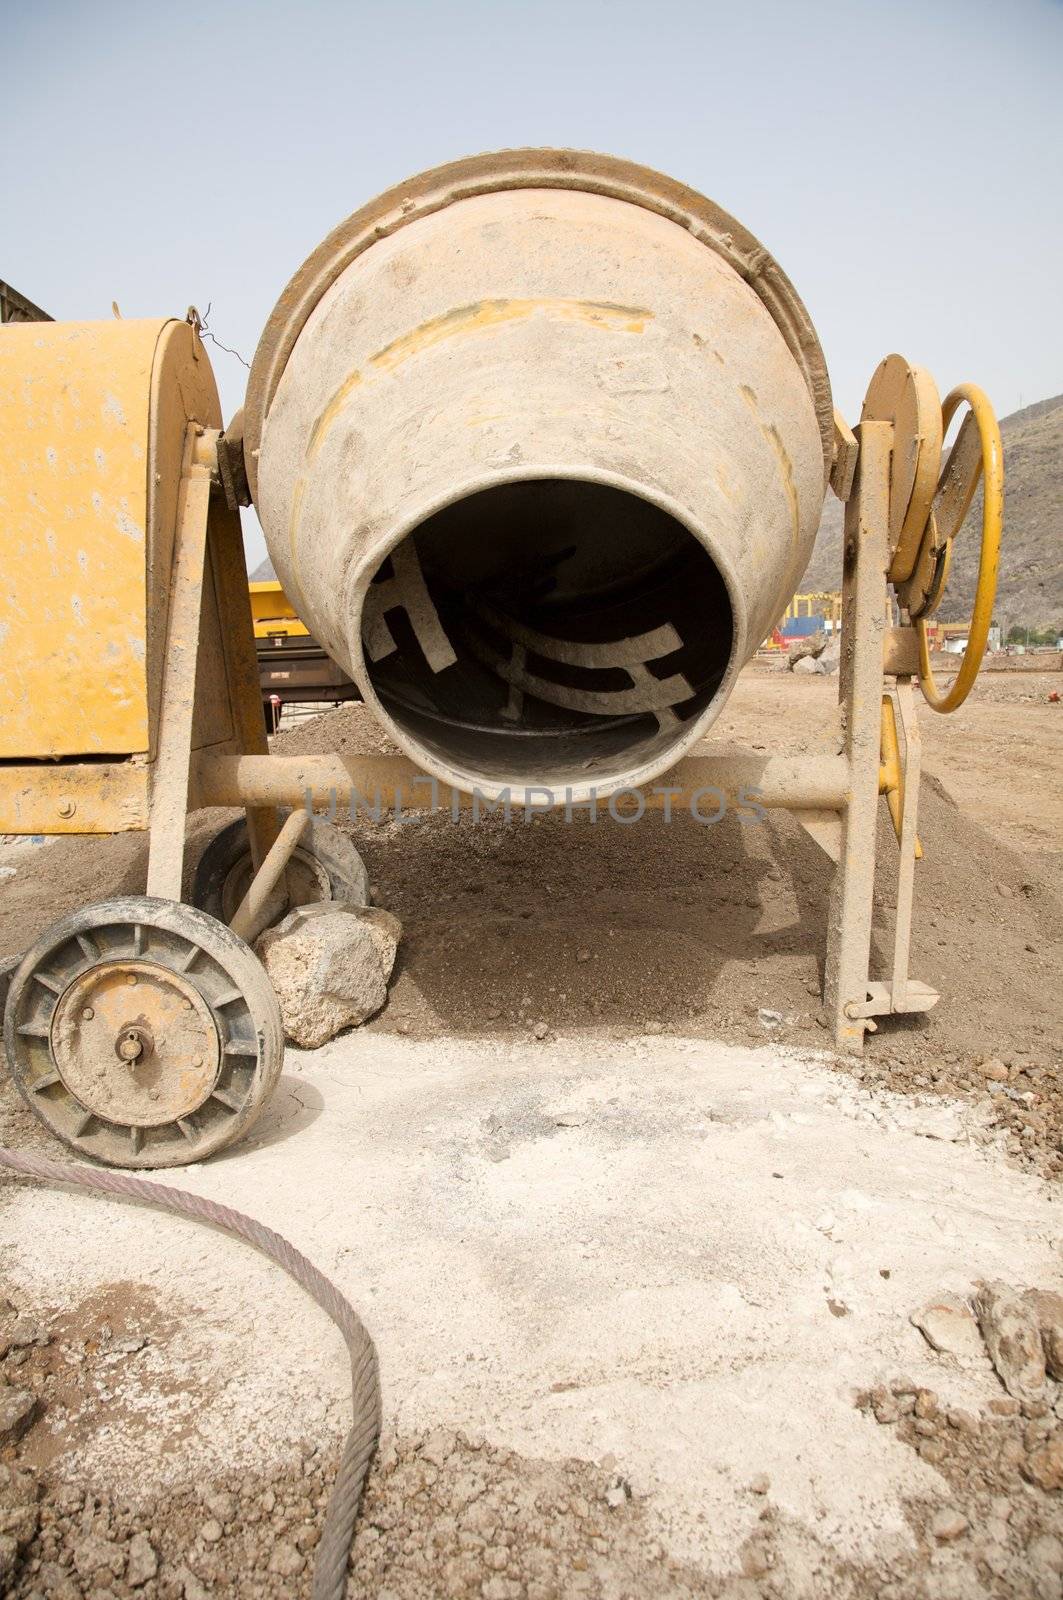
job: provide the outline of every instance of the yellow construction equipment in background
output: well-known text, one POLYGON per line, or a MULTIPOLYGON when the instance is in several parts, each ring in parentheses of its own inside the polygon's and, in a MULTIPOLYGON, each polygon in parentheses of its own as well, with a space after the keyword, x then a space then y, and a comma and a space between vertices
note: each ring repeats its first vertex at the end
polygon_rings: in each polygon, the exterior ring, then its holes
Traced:
POLYGON ((309 631, 297 615, 281 584, 275 580, 259 580, 248 583, 255 640, 267 640, 279 637, 286 638, 309 638, 309 631))
POLYGON ((249 586, 261 693, 270 731, 276 731, 281 707, 290 704, 332 706, 361 697, 351 679, 310 634, 277 579, 252 581, 249 586))

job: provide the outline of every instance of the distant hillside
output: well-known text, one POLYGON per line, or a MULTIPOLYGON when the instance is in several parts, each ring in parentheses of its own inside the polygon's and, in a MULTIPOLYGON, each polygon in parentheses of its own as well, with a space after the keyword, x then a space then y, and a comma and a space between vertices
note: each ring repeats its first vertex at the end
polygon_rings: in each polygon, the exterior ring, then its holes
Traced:
MULTIPOLYGON (((996 618, 1007 626, 1020 623, 1036 626, 1063 624, 1063 394, 1022 409, 1000 420, 1005 460, 1005 515, 996 618)), ((945 620, 965 620, 970 614, 976 581, 983 497, 980 489, 956 544, 947 593, 939 615, 945 620)), ((828 494, 813 556, 801 585, 804 590, 829 590, 839 587, 843 508, 832 494, 828 494)))
POLYGON ((266 557, 249 575, 249 581, 255 582, 262 581, 275 581, 276 575, 270 559, 266 557))

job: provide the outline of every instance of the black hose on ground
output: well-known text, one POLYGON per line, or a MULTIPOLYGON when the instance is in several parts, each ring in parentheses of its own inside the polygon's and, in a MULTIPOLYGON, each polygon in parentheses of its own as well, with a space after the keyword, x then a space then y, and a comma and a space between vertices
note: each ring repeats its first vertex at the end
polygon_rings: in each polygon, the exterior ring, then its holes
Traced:
POLYGON ((137 1199, 222 1228, 249 1243, 283 1268, 325 1311, 343 1334, 351 1360, 353 1423, 343 1450, 314 1564, 312 1600, 344 1600, 351 1543, 366 1475, 379 1436, 381 1421, 381 1401, 377 1358, 373 1342, 354 1308, 325 1276, 281 1235, 237 1211, 186 1191, 112 1170, 54 1162, 32 1154, 0 1147, 0 1167, 19 1175, 114 1196, 137 1199))

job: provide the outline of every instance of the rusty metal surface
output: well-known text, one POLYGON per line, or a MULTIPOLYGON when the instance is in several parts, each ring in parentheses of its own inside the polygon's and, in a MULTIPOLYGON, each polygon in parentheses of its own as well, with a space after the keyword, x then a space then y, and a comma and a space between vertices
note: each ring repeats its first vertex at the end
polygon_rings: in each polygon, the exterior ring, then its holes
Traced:
POLYGON ((885 673, 913 675, 918 672, 918 640, 915 629, 911 626, 891 627, 887 627, 883 650, 883 666, 885 673))
POLYGON ((241 408, 230 422, 218 441, 218 460, 219 478, 228 508, 237 513, 239 508, 251 505, 251 496, 247 476, 244 454, 243 425, 243 413, 241 408))
POLYGON ((795 819, 836 865, 840 859, 844 834, 844 821, 840 812, 826 808, 801 806, 796 803, 788 807, 795 819))
POLYGON ((31 324, 3 329, 0 386, 0 508, 6 516, 5 581, 0 597, 0 754, 10 759, 74 755, 120 755, 149 750, 157 718, 174 523, 185 425, 190 416, 207 425, 221 422, 213 376, 198 336, 186 322, 166 320, 31 324))
MULTIPOLYGON (((943 548, 938 566, 915 624, 919 642, 919 680, 925 701, 937 713, 948 714, 963 704, 976 680, 988 642, 996 597, 1004 512, 1004 461, 1000 428, 987 395, 976 385, 964 382, 953 389, 942 404, 942 422, 946 430, 961 403, 970 407, 970 417, 966 419, 946 468, 941 503, 941 531, 947 536, 963 509, 970 504, 979 476, 984 478, 981 540, 977 581, 967 643, 955 678, 948 690, 940 691, 935 683, 925 620, 941 600, 953 541, 950 536, 943 548), (972 431, 977 432, 978 448, 974 452, 972 431), (968 422, 973 420, 973 430, 965 431, 968 422)), ((930 531, 937 532, 937 517, 931 517, 930 531)))
POLYGON ((735 219, 695 190, 653 170, 611 156, 561 149, 534 148, 481 154, 420 173, 376 198, 342 222, 300 267, 283 292, 266 325, 253 360, 243 418, 245 457, 251 492, 257 501, 258 456, 264 423, 292 349, 320 299, 357 256, 378 241, 448 205, 477 195, 516 189, 572 189, 607 196, 665 217, 720 255, 763 301, 803 374, 818 416, 826 479, 833 455, 833 409, 825 360, 810 317, 786 275, 757 239, 735 219))
MULTIPOLYGON (((257 804, 303 805, 347 807, 352 798, 372 804, 375 797, 384 809, 475 808, 486 800, 435 782, 405 756, 240 756, 202 751, 194 757, 197 792, 203 805, 234 806, 257 804)), ((734 752, 688 757, 643 792, 646 809, 686 808, 693 797, 717 788, 732 802, 744 793, 766 808, 791 807, 838 810, 846 806, 850 771, 845 757, 825 751, 799 755, 734 752)), ((566 804, 566 794, 538 786, 528 802, 533 808, 566 804)), ((512 798, 515 808, 524 803, 515 792, 512 798)))
MULTIPOLYGON (((310 822, 310 812, 297 807, 291 811, 250 882, 230 921, 231 930, 250 944, 270 921, 270 905, 273 894, 310 822)), ((295 896, 289 895, 290 903, 295 904, 295 896)))
POLYGON ((834 447, 830 479, 831 488, 839 501, 846 502, 852 493, 859 451, 858 443, 854 434, 841 413, 835 408, 834 415, 834 447))
MULTIPOLYGON (((912 707, 910 678, 902 676, 892 692, 884 693, 882 699, 879 792, 884 795, 896 835, 903 848, 903 817, 911 812, 906 787, 909 768, 914 769, 917 781, 919 773, 918 725, 912 707), (910 738, 907 731, 903 751, 898 737, 896 705, 900 705, 902 696, 908 708, 910 738)), ((922 859, 922 846, 916 835, 914 845, 914 859, 922 859)))
MULTIPOLYGON (((209 512, 208 550, 223 657, 228 707, 235 748, 244 753, 264 753, 268 747, 261 697, 244 548, 239 514, 216 499, 209 512)), ((279 825, 275 810, 269 806, 248 811, 248 826, 253 864, 258 867, 277 835, 279 825)))
POLYGON ((258 958, 224 925, 195 908, 144 896, 125 896, 82 908, 45 929, 12 976, 4 1017, 4 1045, 14 1081, 34 1115, 82 1157, 133 1168, 175 1166, 206 1157, 240 1137, 259 1113, 279 1077, 284 1052, 279 1004, 258 958))
POLYGON ((206 575, 207 537, 211 484, 210 450, 217 435, 207 438, 195 423, 187 423, 173 550, 165 656, 159 714, 158 753, 152 769, 149 857, 147 886, 149 896, 180 900, 200 638, 201 609, 206 575))
POLYGON ((0 333, 0 510, 4 528, 3 583, 0 587, 0 757, 14 760, 74 755, 120 755, 148 749, 148 506, 149 396, 156 351, 167 323, 153 320, 98 323, 29 323, 6 326, 0 333))
POLYGON ((23 834, 90 834, 141 831, 148 827, 148 766, 135 758, 119 762, 85 762, 20 764, 0 766, 0 833, 23 834))
POLYGON ((824 994, 837 1048, 860 1054, 868 1021, 856 1011, 867 999, 875 872, 887 562, 889 558, 889 524, 892 429, 888 422, 867 421, 858 428, 860 453, 853 493, 846 505, 843 592, 843 648, 840 689, 845 715, 845 737, 850 779, 839 862, 829 902, 824 994))
MULTIPOLYGON (((210 364, 194 325, 172 320, 5 328, 0 399, 0 504, 10 515, 0 603, 0 755, 17 762, 0 770, 0 830, 15 833, 98 833, 153 829, 149 876, 156 891, 179 897, 191 746, 213 742, 253 752, 266 748, 239 518, 218 499, 212 504, 219 403, 210 364), (97 752, 131 759, 33 764, 33 758, 97 752)), ((266 806, 250 817, 253 854, 261 860, 276 833, 276 815, 266 806)))
POLYGON ((191 421, 203 429, 216 430, 221 427, 221 410, 211 364, 196 328, 187 321, 172 319, 162 329, 153 368, 150 398, 148 481, 150 536, 148 546, 148 635, 149 725, 151 754, 154 759, 164 663, 170 583, 187 424, 191 421))
POLYGON ((941 402, 933 379, 927 370, 910 364, 901 355, 891 354, 879 364, 869 386, 862 409, 862 419, 888 422, 893 428, 894 441, 890 478, 889 525, 890 557, 889 576, 896 583, 908 578, 914 567, 937 485, 942 447, 941 402))
POLYGON ((909 961, 914 895, 915 862, 923 855, 917 831, 921 773, 921 741, 911 679, 905 676, 895 687, 894 694, 904 740, 902 775, 895 929, 890 997, 890 1010, 895 1013, 927 1009, 928 987, 911 984, 912 992, 910 996, 909 961))
POLYGON ((142 960, 126 959, 99 963, 79 975, 60 996, 51 1021, 51 1044, 54 1063, 67 1089, 86 1110, 109 1121, 131 1127, 157 1127, 195 1113, 213 1092, 221 1063, 221 1047, 211 1010, 189 979, 158 964, 142 960))
POLYGON ((953 540, 961 530, 982 474, 982 438, 978 420, 972 410, 965 417, 943 468, 913 568, 907 580, 897 585, 898 598, 912 619, 925 620, 934 614, 941 602, 947 584, 953 540))

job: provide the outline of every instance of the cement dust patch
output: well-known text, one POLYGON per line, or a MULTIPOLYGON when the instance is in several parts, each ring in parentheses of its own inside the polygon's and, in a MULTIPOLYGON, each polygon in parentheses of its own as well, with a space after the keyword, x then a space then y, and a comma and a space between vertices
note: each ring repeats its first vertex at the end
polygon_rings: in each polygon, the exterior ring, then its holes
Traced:
MULTIPOLYGON (((1058 1288, 1060 1215, 1046 1186, 963 1141, 961 1107, 919 1132, 897 1123, 911 1102, 867 1094, 817 1060, 659 1037, 624 1044, 568 1038, 540 1044, 424 1043, 353 1033, 310 1055, 290 1050, 280 1090, 249 1142, 221 1158, 166 1179, 240 1208, 281 1230, 335 1279, 364 1314, 380 1349, 387 1426, 407 1434, 457 1427, 533 1457, 613 1457, 675 1556, 727 1569, 765 1502, 748 1488, 763 1473, 778 1511, 855 1560, 908 1543, 903 1500, 946 1495, 944 1479, 853 1405, 855 1391, 903 1374, 938 1390, 944 1402, 978 1410, 1000 1389, 987 1364, 935 1356, 908 1317, 933 1295, 987 1278, 1058 1288)), ((163 1407, 148 1452, 141 1437, 108 1430, 81 1443, 69 1469, 117 1485, 202 1474, 216 1466, 267 1465, 305 1436, 339 1438, 346 1422, 346 1375, 340 1339, 298 1290, 253 1252, 199 1226, 105 1201, 6 1185, 0 1229, 3 1268, 32 1306, 58 1309, 118 1278, 143 1281, 181 1320, 166 1355, 189 1389, 179 1440, 169 1445, 163 1407)))

